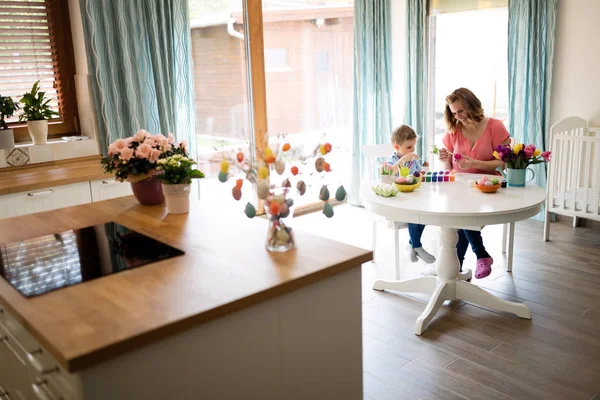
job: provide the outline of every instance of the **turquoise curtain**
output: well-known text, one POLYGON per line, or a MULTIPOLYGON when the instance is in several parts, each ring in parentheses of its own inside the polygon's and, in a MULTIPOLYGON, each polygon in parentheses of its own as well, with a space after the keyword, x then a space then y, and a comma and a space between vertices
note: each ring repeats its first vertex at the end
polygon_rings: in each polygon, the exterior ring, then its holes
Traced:
MULTIPOLYGON (((531 143, 543 150, 547 150, 549 146, 550 114, 550 103, 557 0, 511 0, 509 4, 508 55, 509 79, 509 130, 514 137, 516 142, 531 143)), ((547 164, 543 163, 533 166, 536 174, 536 182, 539 186, 546 187, 547 179, 547 164)), ((537 218, 542 219, 544 215, 543 211, 537 218)))
POLYGON ((390 0, 355 0, 354 47, 354 97, 353 101, 354 111, 353 129, 352 182, 348 198, 350 204, 360 205, 359 190, 362 176, 365 171, 365 160, 362 154, 362 144, 379 144, 389 142, 392 128, 391 92, 392 88, 391 61, 391 23, 390 0))
POLYGON ((85 39, 102 149, 105 155, 109 143, 117 139, 131 136, 140 129, 145 129, 152 133, 173 133, 178 140, 186 139, 194 156, 196 151, 195 138, 195 104, 191 50, 191 42, 187 0, 80 0, 85 39))
POLYGON ((427 16, 428 0, 406 0, 406 33, 405 37, 406 49, 406 75, 404 101, 405 106, 404 123, 411 126, 419 136, 416 153, 422 158, 427 158, 427 97, 428 93, 427 74, 427 16))

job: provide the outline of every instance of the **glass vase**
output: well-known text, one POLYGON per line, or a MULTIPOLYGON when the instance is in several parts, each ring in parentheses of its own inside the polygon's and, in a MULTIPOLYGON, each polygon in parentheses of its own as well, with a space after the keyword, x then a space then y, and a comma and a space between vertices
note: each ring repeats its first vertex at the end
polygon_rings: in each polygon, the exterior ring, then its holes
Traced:
POLYGON ((293 201, 289 196, 288 191, 277 194, 272 194, 267 197, 264 204, 268 221, 268 231, 265 245, 268 250, 274 252, 285 252, 296 248, 294 233, 290 225, 293 215, 293 201))

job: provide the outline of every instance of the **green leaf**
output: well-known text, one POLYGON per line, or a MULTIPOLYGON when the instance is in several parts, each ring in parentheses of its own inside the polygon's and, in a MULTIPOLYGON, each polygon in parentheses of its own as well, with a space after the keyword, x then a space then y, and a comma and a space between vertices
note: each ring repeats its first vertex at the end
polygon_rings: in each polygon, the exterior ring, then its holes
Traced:
POLYGON ((188 175, 191 178, 204 178, 205 176, 200 170, 194 169, 193 170, 189 170, 188 175))

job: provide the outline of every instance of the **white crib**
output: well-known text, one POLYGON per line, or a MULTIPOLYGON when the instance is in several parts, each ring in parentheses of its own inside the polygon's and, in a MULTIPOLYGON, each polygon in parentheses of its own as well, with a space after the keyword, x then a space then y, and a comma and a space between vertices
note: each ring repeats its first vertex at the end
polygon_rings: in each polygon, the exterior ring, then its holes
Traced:
POLYGON ((552 159, 549 166, 546 207, 546 215, 544 229, 544 241, 548 241, 550 232, 550 213, 554 213, 573 217, 573 226, 577 226, 578 217, 600 221, 600 128, 591 128, 587 126, 587 120, 577 117, 569 117, 560 121, 551 127, 550 148, 552 159))

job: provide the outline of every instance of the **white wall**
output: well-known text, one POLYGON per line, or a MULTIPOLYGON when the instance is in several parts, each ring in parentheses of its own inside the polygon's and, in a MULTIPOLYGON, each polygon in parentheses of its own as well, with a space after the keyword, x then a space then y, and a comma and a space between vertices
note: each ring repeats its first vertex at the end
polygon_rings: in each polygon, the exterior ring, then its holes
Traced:
POLYGON ((565 117, 572 116, 579 116, 588 120, 590 126, 600 127, 600 24, 598 20, 600 16, 600 0, 559 0, 558 5, 551 105, 551 125, 565 117))

